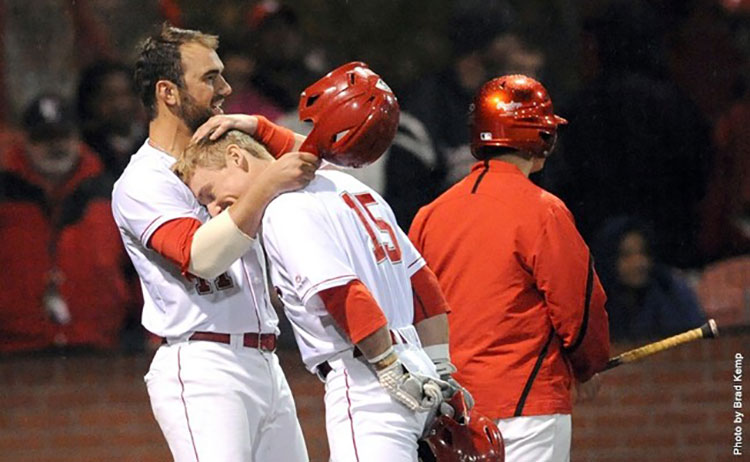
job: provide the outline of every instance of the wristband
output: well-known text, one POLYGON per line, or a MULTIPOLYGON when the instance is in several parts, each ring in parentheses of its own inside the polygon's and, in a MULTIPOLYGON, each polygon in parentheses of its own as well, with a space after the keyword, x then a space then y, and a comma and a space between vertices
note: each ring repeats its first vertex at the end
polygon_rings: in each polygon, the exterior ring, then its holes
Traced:
POLYGON ((423 346, 423 349, 430 359, 434 362, 439 362, 441 361, 450 362, 450 357, 449 346, 447 342, 442 344, 437 344, 433 345, 423 346))
POLYGON ((257 123, 254 138, 265 146, 274 158, 278 158, 290 151, 294 147, 296 140, 294 132, 284 127, 275 124, 262 115, 256 115, 257 123))
POLYGON ((367 359, 369 363, 373 365, 376 370, 381 370, 389 366, 394 363, 397 359, 395 352, 391 344, 383 353, 379 354, 372 358, 367 359))

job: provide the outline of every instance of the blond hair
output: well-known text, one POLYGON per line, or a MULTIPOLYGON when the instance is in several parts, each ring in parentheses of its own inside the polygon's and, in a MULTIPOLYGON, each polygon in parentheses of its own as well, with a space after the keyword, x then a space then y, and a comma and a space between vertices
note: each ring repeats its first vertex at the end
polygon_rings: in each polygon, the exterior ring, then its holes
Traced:
POLYGON ((230 145, 236 145, 245 150, 251 155, 259 159, 273 160, 273 157, 264 146, 247 134, 238 130, 230 130, 215 140, 210 140, 208 135, 187 146, 173 166, 172 169, 182 181, 187 183, 193 176, 197 168, 207 168, 213 170, 220 170, 227 166, 226 152, 230 145))

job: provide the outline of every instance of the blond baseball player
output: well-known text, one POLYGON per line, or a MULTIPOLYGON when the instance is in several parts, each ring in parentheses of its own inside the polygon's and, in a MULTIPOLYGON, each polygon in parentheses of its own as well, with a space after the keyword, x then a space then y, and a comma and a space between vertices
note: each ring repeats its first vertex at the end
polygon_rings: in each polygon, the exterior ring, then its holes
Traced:
MULTIPOLYGON (((221 75, 223 67, 216 53, 217 38, 197 32, 167 27, 144 43, 137 66, 136 81, 150 117, 149 138, 133 157, 113 189, 112 210, 127 250, 140 276, 144 299, 142 322, 146 329, 163 339, 145 379, 155 418, 161 428, 176 462, 220 461, 225 462, 272 461, 307 461, 308 458, 291 393, 274 351, 278 332, 276 314, 269 301, 265 277, 265 259, 256 235, 264 206, 278 193, 305 185, 312 177, 318 161, 312 156, 293 152, 277 162, 222 215, 209 221, 208 213, 170 169, 197 126, 213 114, 221 114, 221 102, 232 90, 221 75)), ((252 118, 249 131, 258 131, 257 119, 252 118)))
MULTIPOLYGON (((434 344, 432 348, 445 353, 444 369, 448 367, 445 305, 433 275, 397 225, 390 209, 375 192, 349 175, 333 169, 325 169, 301 192, 282 194, 267 206, 263 221, 263 240, 270 263, 272 279, 286 308, 306 367, 326 382, 326 422, 332 461, 416 461, 417 441, 423 431, 429 410, 442 399, 435 364, 422 347, 422 339, 434 344), (415 293, 422 296, 425 313, 417 313, 415 328, 415 293)), ((186 151, 185 160, 193 155, 205 165, 190 165, 179 160, 176 169, 212 215, 221 214, 221 201, 229 201, 272 161, 268 154, 255 156, 266 151, 238 132, 232 131, 207 147, 186 151), (226 151, 229 162, 216 168, 205 167, 225 158, 226 151), (207 149, 214 157, 201 156, 200 149, 207 149)))
MULTIPOLYGON (((309 186, 298 193, 281 194, 266 210, 263 235, 272 269, 272 278, 284 302, 306 366, 326 382, 326 420, 332 461, 417 461, 417 441, 424 430, 429 411, 458 387, 449 374, 454 371, 448 354, 446 304, 434 276, 397 225, 389 206, 370 188, 340 171, 327 170, 319 172, 309 186)), ((322 98, 314 98, 317 103, 300 102, 309 109, 321 104, 322 113, 334 106, 338 109, 317 126, 305 142, 318 152, 315 140, 335 140, 330 131, 337 131, 341 122, 357 135, 342 138, 342 151, 350 162, 360 164, 370 161, 389 144, 377 138, 395 133, 388 125, 398 118, 387 113, 398 108, 390 91, 363 63, 353 63, 326 75, 321 81, 322 98), (343 100, 347 107, 337 106, 343 100)), ((260 145, 239 131, 225 129, 242 125, 238 116, 217 117, 197 131, 194 138, 209 135, 187 149, 174 168, 212 215, 217 215, 267 170, 273 159, 260 145)))

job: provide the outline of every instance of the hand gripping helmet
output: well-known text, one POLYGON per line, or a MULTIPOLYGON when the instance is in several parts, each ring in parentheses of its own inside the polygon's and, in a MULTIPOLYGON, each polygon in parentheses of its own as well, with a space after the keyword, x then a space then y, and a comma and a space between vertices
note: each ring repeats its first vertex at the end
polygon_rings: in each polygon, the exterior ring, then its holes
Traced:
POLYGON ((505 458, 503 438, 496 424, 489 418, 467 410, 462 392, 457 392, 448 402, 455 411, 454 416, 442 415, 436 419, 421 441, 419 454, 422 462, 504 462, 505 458))
POLYGON ((546 90, 540 83, 529 77, 521 75, 509 75, 493 79, 483 85, 477 94, 470 108, 471 150, 474 157, 481 160, 485 158, 482 148, 489 147, 498 147, 511 148, 535 157, 547 157, 553 150, 556 140, 558 126, 567 124, 566 120, 554 114, 552 103, 546 90))
POLYGON ((302 151, 311 152, 334 164, 349 167, 360 167, 368 165, 378 159, 391 144, 395 136, 399 119, 399 106, 395 96, 386 83, 363 62, 351 62, 332 71, 303 91, 299 103, 299 118, 303 121, 312 121, 313 128, 300 149, 302 151))

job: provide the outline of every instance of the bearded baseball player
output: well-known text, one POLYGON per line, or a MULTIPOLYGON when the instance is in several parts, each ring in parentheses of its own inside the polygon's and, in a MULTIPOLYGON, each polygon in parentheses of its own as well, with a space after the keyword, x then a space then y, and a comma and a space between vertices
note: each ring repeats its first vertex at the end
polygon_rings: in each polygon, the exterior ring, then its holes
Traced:
MULTIPOLYGON (((276 311, 270 306, 265 276, 265 257, 256 235, 264 206, 278 193, 303 186, 311 180, 319 161, 314 155, 293 152, 274 162, 224 213, 209 221, 208 213, 170 169, 197 127, 212 115, 221 113, 221 102, 232 90, 222 76, 223 65, 217 55, 217 37, 202 33, 165 26, 162 31, 144 42, 137 62, 135 79, 150 117, 149 138, 132 158, 113 189, 112 210, 125 245, 141 280, 144 299, 142 322, 146 329, 163 339, 163 345, 157 350, 145 379, 155 417, 177 462, 217 461, 228 462, 269 461, 308 461, 308 457, 291 393, 274 351, 278 332, 276 311)), ((291 150, 302 141, 260 119, 248 118, 246 129, 281 150, 291 150)))
POLYGON ((474 395, 477 411, 496 420, 504 439, 507 462, 557 462, 569 460, 571 436, 571 382, 586 382, 607 363, 609 349, 608 326, 604 305, 606 297, 593 266, 591 255, 575 226, 571 213, 559 199, 530 182, 528 174, 541 170, 555 143, 557 128, 567 121, 555 115, 546 89, 538 82, 521 74, 492 79, 480 89, 471 108, 471 149, 477 161, 470 174, 418 213, 408 234, 434 271, 452 309, 449 316, 451 353, 458 371, 455 376, 474 395))
MULTIPOLYGON (((278 196, 265 210, 262 235, 270 263, 271 275, 290 320, 306 367, 325 382, 326 425, 332 461, 417 461, 417 441, 422 434, 429 414, 446 395, 451 395, 460 387, 449 375, 454 371, 448 352, 447 306, 434 275, 397 225, 391 209, 377 193, 345 172, 323 167, 306 188, 278 196)), ((304 92, 299 109, 316 123, 305 143, 315 152, 334 155, 343 165, 363 165, 376 159, 394 137, 399 112, 395 97, 382 80, 362 63, 352 63, 333 71, 304 92), (347 134, 335 137, 343 129, 347 134)), ((213 140, 205 138, 187 149, 174 168, 212 215, 219 215, 224 204, 229 204, 271 166, 272 157, 251 138, 238 131, 214 132, 213 140)))

